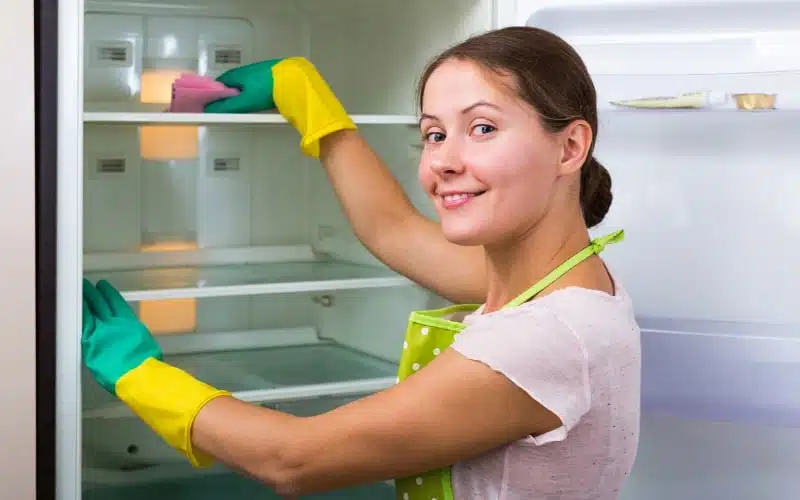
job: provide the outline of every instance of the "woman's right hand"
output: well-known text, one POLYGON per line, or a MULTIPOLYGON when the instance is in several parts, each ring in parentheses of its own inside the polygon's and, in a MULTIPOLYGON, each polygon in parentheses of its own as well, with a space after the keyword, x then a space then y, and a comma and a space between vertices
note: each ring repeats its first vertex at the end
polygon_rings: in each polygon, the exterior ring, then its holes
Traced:
POLYGON ((205 111, 211 113, 239 113, 256 112, 276 108, 286 120, 297 129, 301 136, 301 147, 305 154, 316 158, 320 157, 320 140, 331 133, 347 129, 356 129, 355 125, 324 79, 308 59, 301 57, 275 59, 254 63, 229 70, 218 77, 217 81, 241 91, 239 95, 212 102, 205 107, 205 111))

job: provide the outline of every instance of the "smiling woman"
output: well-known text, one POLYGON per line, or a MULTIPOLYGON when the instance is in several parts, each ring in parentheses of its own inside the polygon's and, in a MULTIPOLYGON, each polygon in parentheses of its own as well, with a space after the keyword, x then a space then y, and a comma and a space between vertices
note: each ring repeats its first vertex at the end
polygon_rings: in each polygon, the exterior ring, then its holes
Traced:
POLYGON ((634 461, 638 441, 640 360, 639 330, 628 295, 597 254, 623 237, 621 231, 590 241, 588 229, 601 221, 612 202, 609 173, 592 157, 597 126, 595 91, 583 62, 565 42, 549 32, 531 28, 508 28, 473 37, 440 55, 423 74, 420 92, 422 151, 418 179, 434 203, 441 223, 426 219, 414 209, 382 162, 358 135, 355 126, 314 66, 300 57, 254 67, 229 82, 242 89, 241 98, 250 100, 265 78, 275 78, 275 102, 281 114, 301 132, 304 152, 320 158, 359 239, 383 262, 418 283, 464 305, 412 313, 394 387, 317 416, 302 418, 246 404, 162 361, 159 346, 110 283, 84 284, 84 360, 94 376, 197 467, 218 460, 275 488, 280 494, 294 496, 394 478, 401 499, 542 498, 615 500, 634 461))
MULTIPOLYGON (((498 215, 505 222, 524 217, 532 218, 527 224, 534 224, 549 210, 564 205, 547 198, 549 186, 556 182, 559 162, 568 161, 571 168, 580 168, 580 183, 573 178, 561 178, 560 183, 569 182, 569 189, 580 190, 580 207, 588 228, 597 225, 607 213, 612 201, 610 173, 592 156, 597 132, 597 120, 595 91, 588 73, 571 48, 556 37, 540 36, 537 49, 514 47, 522 41, 513 34, 528 33, 524 27, 517 32, 500 31, 463 43, 443 53, 430 64, 423 75, 419 99, 423 111, 420 123, 424 139, 433 146, 427 149, 420 170, 423 186, 435 185, 438 192, 453 193, 455 186, 447 186, 447 179, 436 182, 443 172, 452 174, 456 165, 469 165, 476 183, 517 184, 516 189, 504 193, 525 197, 530 210, 498 215), (458 149, 463 158, 449 158, 445 147, 458 149), (446 134, 442 126, 444 116, 455 129, 446 134), (426 102, 425 95, 436 94, 426 102), (565 154, 571 158, 557 158, 565 154)), ((505 197, 502 201, 507 209, 513 209, 521 200, 505 197)), ((472 186, 468 195, 486 191, 485 186, 472 186)), ((509 231, 493 225, 499 235, 509 231)))

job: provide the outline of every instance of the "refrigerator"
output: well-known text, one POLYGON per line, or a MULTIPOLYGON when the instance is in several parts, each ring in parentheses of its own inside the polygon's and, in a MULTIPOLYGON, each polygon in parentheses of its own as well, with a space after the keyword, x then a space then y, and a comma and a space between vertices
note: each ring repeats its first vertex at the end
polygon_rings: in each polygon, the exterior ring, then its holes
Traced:
MULTIPOLYGON (((213 76, 244 63, 302 54, 318 67, 373 148, 388 164, 417 208, 433 218, 433 209, 415 181, 420 146, 414 90, 424 64, 440 50, 482 30, 514 25, 540 26, 565 37, 582 55, 597 86, 600 123, 596 156, 613 175, 614 202, 607 218, 594 234, 625 228, 627 240, 602 255, 633 297, 643 337, 642 436, 635 468, 621 497, 625 500, 782 500, 795 498, 800 482, 793 473, 800 458, 800 321, 797 280, 800 275, 800 173, 794 140, 800 127, 800 63, 795 48, 800 36, 800 1, 528 0, 169 0, 39 0, 42 41, 50 50, 39 53, 41 116, 51 118, 41 130, 39 233, 46 259, 38 271, 41 287, 54 293, 40 297, 38 348, 39 497, 72 500, 279 498, 267 488, 220 466, 194 470, 115 398, 104 392, 83 367, 80 354, 81 278, 113 282, 157 338, 169 362, 247 402, 300 415, 321 413, 394 384, 408 313, 447 303, 380 264, 355 238, 320 164, 302 155, 297 134, 277 113, 219 114, 166 113, 172 81, 184 71, 213 76), (614 105, 620 100, 710 92, 709 107, 702 109, 640 109, 614 105), (751 93, 766 94, 768 109, 748 109, 751 93)), ((391 482, 367 485, 318 498, 394 499, 391 482)))

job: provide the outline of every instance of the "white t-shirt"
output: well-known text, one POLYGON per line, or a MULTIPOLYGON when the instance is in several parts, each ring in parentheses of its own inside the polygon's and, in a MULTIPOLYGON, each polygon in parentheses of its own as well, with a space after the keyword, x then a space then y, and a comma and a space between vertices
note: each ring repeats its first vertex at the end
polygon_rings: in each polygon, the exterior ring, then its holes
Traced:
POLYGON ((630 299, 616 279, 616 292, 614 296, 599 291, 575 287, 561 289, 517 307, 483 315, 481 309, 463 319, 467 326, 451 347, 466 357, 483 363, 505 376, 558 416, 565 425, 539 437, 530 437, 499 448, 474 459, 456 464, 451 471, 455 500, 615 500, 633 466, 639 437, 640 400, 640 332, 630 299))

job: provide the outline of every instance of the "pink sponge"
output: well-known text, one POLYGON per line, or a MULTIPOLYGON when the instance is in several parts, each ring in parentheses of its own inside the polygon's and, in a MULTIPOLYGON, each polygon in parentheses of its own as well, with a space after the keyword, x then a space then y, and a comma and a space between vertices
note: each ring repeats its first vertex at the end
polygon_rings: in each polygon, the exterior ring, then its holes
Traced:
POLYGON ((239 90, 228 87, 221 83, 210 77, 184 73, 172 85, 172 98, 170 106, 167 111, 171 112, 202 113, 206 104, 213 101, 228 97, 232 97, 239 94, 239 90))

